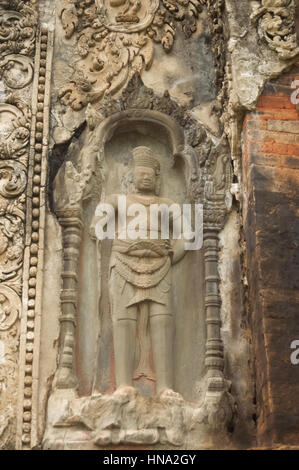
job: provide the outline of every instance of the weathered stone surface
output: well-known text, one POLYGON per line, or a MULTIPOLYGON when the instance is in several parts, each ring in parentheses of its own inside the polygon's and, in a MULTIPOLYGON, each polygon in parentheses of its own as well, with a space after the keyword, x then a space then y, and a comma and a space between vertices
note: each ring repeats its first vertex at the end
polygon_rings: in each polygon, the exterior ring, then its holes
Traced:
POLYGON ((297 211, 299 174, 298 167, 298 144, 294 142, 290 143, 286 137, 298 134, 298 117, 294 104, 290 103, 291 83, 299 72, 295 68, 293 72, 269 84, 260 99, 256 113, 248 114, 244 128, 245 154, 244 177, 245 181, 246 201, 244 220, 247 245, 247 257, 246 268, 248 284, 248 302, 247 309, 251 325, 255 357, 257 416, 257 436, 259 444, 271 446, 281 444, 297 445, 299 432, 297 398, 299 388, 298 373, 290 358, 292 341, 299 337, 297 311, 298 313, 298 232, 299 228, 297 211), (253 127, 266 130, 261 132, 249 130, 253 127))
POLYGON ((112 446, 120 448, 245 448, 256 447, 285 448, 298 445, 298 365, 290 363, 291 343, 298 338, 298 217, 299 99, 298 40, 299 13, 295 0, 35 0, 0 0, 0 403, 0 449, 98 449, 112 446), (164 201, 203 206, 203 248, 186 253, 179 262, 172 235, 166 237, 164 249, 149 240, 133 242, 138 256, 122 252, 113 263, 110 240, 96 241, 92 222, 98 202, 108 200, 111 194, 128 194, 132 201, 147 204, 164 201), (143 174, 133 169, 132 150, 142 147, 143 174), (156 164, 149 164, 154 153, 156 164))

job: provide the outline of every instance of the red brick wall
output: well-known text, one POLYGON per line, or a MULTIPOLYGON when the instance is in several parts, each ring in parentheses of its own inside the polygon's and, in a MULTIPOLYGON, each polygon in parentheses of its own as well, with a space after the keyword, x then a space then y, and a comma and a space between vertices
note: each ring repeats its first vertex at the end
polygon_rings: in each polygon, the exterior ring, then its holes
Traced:
POLYGON ((244 148, 243 172, 245 193, 244 216, 244 226, 247 249, 246 271, 248 282, 248 320, 252 331, 253 353, 256 381, 257 425, 258 446, 299 445, 299 366, 292 365, 290 359, 291 350, 290 345, 293 340, 299 340, 299 133, 299 119, 297 110, 290 98, 293 91, 291 84, 293 80, 299 80, 299 67, 279 79, 269 82, 259 100, 256 111, 248 114, 245 119, 243 136, 244 148))

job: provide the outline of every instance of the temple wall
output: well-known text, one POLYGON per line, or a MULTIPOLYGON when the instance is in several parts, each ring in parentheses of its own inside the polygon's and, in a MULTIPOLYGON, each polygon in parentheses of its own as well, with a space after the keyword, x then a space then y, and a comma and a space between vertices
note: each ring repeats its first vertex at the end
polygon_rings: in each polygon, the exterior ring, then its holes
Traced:
MULTIPOLYGON (((298 207, 299 108, 296 88, 299 78, 297 37, 299 14, 295 0, 278 1, 216 0, 120 2, 117 6, 108 0, 0 0, 0 449, 107 449, 116 448, 175 449, 237 449, 298 447, 298 366, 291 357, 293 341, 299 340, 297 313, 298 301, 298 207), (187 252, 182 260, 171 267, 171 300, 167 306, 174 322, 171 327, 161 320, 158 335, 154 331, 149 300, 138 306, 137 330, 128 343, 119 341, 112 317, 110 275, 111 241, 98 242, 91 229, 97 205, 112 194, 137 195, 134 150, 142 145, 160 167, 153 167, 159 188, 150 196, 154 202, 166 197, 180 205, 191 204, 193 213, 199 204, 203 211, 201 248, 187 252), (127 355, 129 346, 136 348, 129 388, 118 387, 119 343, 127 355), (159 389, 161 364, 166 364, 174 373, 173 381, 164 391, 159 389), (161 363, 154 364, 154 350, 160 351, 161 363)), ((135 279, 149 279, 144 257, 134 264, 135 279)), ((130 270, 126 267, 121 279, 133 286, 130 270)), ((165 298, 164 278, 156 282, 165 298)), ((114 289, 114 298, 121 299, 120 293, 114 289)))

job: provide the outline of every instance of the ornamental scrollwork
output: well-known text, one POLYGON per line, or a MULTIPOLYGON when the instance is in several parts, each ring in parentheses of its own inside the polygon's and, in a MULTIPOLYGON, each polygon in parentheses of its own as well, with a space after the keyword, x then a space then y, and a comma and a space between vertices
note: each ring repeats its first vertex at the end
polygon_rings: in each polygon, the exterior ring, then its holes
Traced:
POLYGON ((63 104, 71 106, 75 110, 80 110, 88 104, 101 100, 106 93, 115 94, 125 86, 135 73, 150 69, 154 58, 154 43, 160 43, 167 53, 171 50, 174 42, 178 25, 180 25, 185 37, 189 37, 197 30, 197 21, 199 14, 202 10, 201 2, 197 0, 147 0, 142 2, 138 0, 64 0, 60 10, 60 17, 67 39, 71 38, 76 31, 77 51, 81 59, 77 62, 74 76, 70 83, 61 89, 59 95, 63 104))
MULTIPOLYGON (((7 99, 5 103, 0 104, 1 135, 0 138, 0 278, 1 288, 11 289, 16 292, 16 296, 21 293, 21 271, 23 263, 24 241, 25 199, 25 191, 27 183, 27 173, 28 147, 30 132, 31 113, 29 107, 20 99, 14 95, 10 95, 7 99)), ((12 310, 10 315, 4 325, 12 324, 9 319, 16 317, 12 310)), ((5 300, 2 304, 7 307, 5 300)))
POLYGON ((32 59, 26 56, 15 54, 9 54, 4 57, 0 62, 0 77, 10 89, 21 89, 25 87, 31 83, 33 76, 33 64, 32 59))
POLYGON ((261 6, 251 15, 252 21, 257 25, 259 37, 267 42, 268 46, 273 50, 276 51, 281 59, 290 59, 296 56, 299 52, 299 48, 297 43, 297 39, 295 19, 295 12, 296 6, 294 0, 261 0, 261 6))
POLYGON ((5 104, 0 104, 1 133, 0 140, 0 160, 12 159, 15 160, 17 159, 26 165, 27 159, 27 148, 29 140, 30 132, 31 113, 29 107, 19 99, 12 95, 7 99, 5 104))
POLYGON ((15 322, 19 316, 21 311, 21 302, 19 296, 10 288, 6 286, 1 285, 0 288, 0 331, 5 331, 9 329, 15 322))
POLYGON ((23 194, 16 200, 10 202, 2 197, 0 200, 0 282, 10 280, 15 277, 22 266, 24 243, 24 205, 25 199, 23 194))
POLYGON ((35 35, 37 23, 37 13, 31 5, 19 0, 9 1, 5 0, 0 1, 0 57, 2 57, 9 53, 12 54, 21 54, 31 56, 34 51, 35 35))

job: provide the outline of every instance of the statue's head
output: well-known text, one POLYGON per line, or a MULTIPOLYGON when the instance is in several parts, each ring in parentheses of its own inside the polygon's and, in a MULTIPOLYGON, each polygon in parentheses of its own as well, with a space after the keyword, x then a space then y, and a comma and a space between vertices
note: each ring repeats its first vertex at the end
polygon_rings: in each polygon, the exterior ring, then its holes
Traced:
POLYGON ((140 146, 133 149, 134 169, 134 181, 137 191, 146 192, 153 192, 157 193, 157 183, 159 178, 160 172, 160 164, 150 148, 144 146, 140 146))

